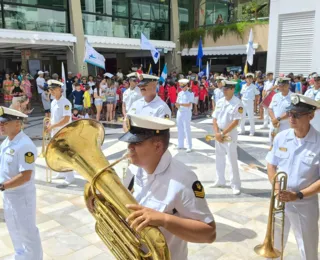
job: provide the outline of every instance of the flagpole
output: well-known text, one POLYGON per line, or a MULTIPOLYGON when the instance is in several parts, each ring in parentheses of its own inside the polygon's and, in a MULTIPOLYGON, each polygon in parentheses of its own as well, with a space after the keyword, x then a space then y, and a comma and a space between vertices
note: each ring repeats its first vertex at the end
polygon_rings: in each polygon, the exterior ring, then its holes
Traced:
POLYGON ((159 58, 159 66, 158 73, 158 77, 160 77, 161 68, 160 63, 161 65, 161 55, 159 58))

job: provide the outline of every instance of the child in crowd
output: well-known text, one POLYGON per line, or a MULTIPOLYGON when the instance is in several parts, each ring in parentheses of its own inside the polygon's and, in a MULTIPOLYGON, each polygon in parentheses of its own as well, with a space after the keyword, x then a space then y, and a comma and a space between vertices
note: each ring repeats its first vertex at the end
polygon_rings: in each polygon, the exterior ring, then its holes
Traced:
POLYGON ((84 118, 83 116, 79 114, 79 112, 75 107, 72 111, 72 120, 74 121, 84 118))
POLYGON ((47 86, 43 88, 45 89, 44 90, 41 95, 42 102, 45 112, 45 117, 49 117, 50 119, 51 115, 51 110, 50 112, 51 106, 51 98, 50 100, 51 96, 48 88, 47 86))
POLYGON ((83 99, 84 93, 81 89, 81 87, 79 83, 75 83, 74 86, 75 86, 75 90, 72 92, 74 100, 74 108, 75 108, 79 111, 80 115, 83 110, 83 99))
POLYGON ((85 118, 90 118, 91 112, 91 95, 90 91, 91 87, 87 84, 85 86, 84 84, 85 91, 83 96, 83 100, 84 112, 85 118))
POLYGON ((199 96, 200 112, 200 114, 203 114, 204 112, 204 106, 206 94, 206 90, 204 85, 202 84, 200 85, 199 96))

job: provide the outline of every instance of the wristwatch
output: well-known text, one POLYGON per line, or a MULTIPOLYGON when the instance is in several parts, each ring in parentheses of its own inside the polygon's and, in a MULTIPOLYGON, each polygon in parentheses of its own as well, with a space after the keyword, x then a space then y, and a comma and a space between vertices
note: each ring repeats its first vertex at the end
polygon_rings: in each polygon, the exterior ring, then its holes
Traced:
POLYGON ((277 117, 277 119, 280 123, 281 120, 281 117, 277 117))
POLYGON ((0 191, 4 191, 5 189, 4 184, 0 184, 0 191))
POLYGON ((304 198, 304 197, 303 193, 299 191, 299 192, 296 193, 297 196, 300 200, 304 198))

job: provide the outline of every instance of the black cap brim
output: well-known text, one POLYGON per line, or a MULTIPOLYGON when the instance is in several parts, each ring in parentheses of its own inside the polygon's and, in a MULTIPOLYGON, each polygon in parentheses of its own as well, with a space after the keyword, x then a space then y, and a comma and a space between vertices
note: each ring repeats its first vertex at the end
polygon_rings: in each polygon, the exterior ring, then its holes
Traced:
POLYGON ((300 106, 296 106, 292 104, 290 106, 286 108, 286 111, 289 112, 304 113, 311 112, 315 110, 310 107, 300 106))
POLYGON ((137 134, 139 133, 134 134, 129 131, 122 136, 117 140, 129 143, 137 143, 142 142, 154 136, 155 135, 151 133, 149 134, 137 134))

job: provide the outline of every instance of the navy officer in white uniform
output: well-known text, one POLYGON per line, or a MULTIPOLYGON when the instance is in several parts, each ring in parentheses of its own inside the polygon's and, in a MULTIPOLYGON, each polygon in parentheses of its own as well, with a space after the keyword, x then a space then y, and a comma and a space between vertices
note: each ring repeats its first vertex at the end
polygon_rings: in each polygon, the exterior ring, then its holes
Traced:
POLYGON ((137 85, 138 84, 137 79, 138 73, 132 73, 127 75, 128 79, 129 77, 129 84, 130 84, 129 88, 124 91, 123 95, 122 112, 124 116, 124 118, 129 110, 130 110, 131 106, 134 102, 142 97, 140 89, 137 85))
MULTIPOLYGON (((269 179, 272 184, 276 172, 284 171, 288 176, 287 190, 280 193, 279 199, 286 203, 285 208, 285 218, 284 241, 286 243, 290 227, 291 227, 294 233, 302 260, 318 260, 318 254, 319 228, 318 226, 319 210, 318 194, 320 191, 320 133, 309 123, 313 119, 315 110, 320 107, 319 103, 307 97, 297 94, 291 94, 291 103, 287 111, 291 128, 281 132, 275 137, 272 150, 268 153, 266 159, 269 179)), ((276 229, 275 238, 275 248, 281 248, 280 237, 280 230, 276 229)))
MULTIPOLYGON (((51 138, 61 129, 66 125, 72 121, 72 115, 71 111, 72 107, 70 102, 67 98, 62 95, 62 88, 63 83, 55 80, 48 80, 48 87, 52 96, 54 96, 54 99, 51 104, 51 118, 49 126, 47 128, 47 132, 51 134, 51 138)), ((61 172, 56 174, 52 179, 65 179, 63 185, 70 185, 74 180, 74 175, 73 170, 69 172, 61 172)))
POLYGON ((171 111, 167 104, 157 95, 157 85, 159 78, 155 76, 146 74, 142 74, 139 76, 140 80, 138 84, 142 96, 143 97, 133 102, 127 114, 132 114, 152 116, 157 117, 171 119, 171 111))
MULTIPOLYGON (((320 102, 320 76, 316 75, 314 77, 314 84, 313 88, 308 89, 304 95, 318 102, 320 102)), ((316 130, 320 132, 320 109, 317 109, 315 112, 315 116, 311 123, 316 130)))
POLYGON ((226 81, 224 83, 223 91, 224 97, 218 100, 213 116, 213 129, 215 133, 216 141, 215 145, 216 151, 216 180, 212 187, 224 187, 226 184, 225 176, 226 160, 227 155, 229 163, 231 166, 231 179, 230 181, 232 190, 234 195, 239 195, 241 186, 238 164, 237 143, 238 136, 237 127, 242 117, 243 111, 243 106, 241 100, 234 95, 235 86, 236 82, 226 81), (227 135, 231 138, 231 142, 224 142, 223 139, 227 135))
POLYGON ((176 102, 176 106, 178 110, 177 115, 178 140, 178 144, 177 149, 184 149, 184 141, 186 138, 187 148, 186 152, 188 153, 192 151, 192 146, 191 127, 190 125, 192 117, 192 106, 194 98, 194 97, 193 93, 189 92, 188 89, 189 80, 187 79, 181 79, 180 78, 179 83, 181 90, 178 95, 176 102))
POLYGON ((43 254, 39 232, 36 226, 36 200, 35 175, 35 160, 37 156, 37 151, 36 147, 31 140, 22 130, 23 119, 28 116, 18 111, 0 106, 0 135, 8 137, 2 143, 0 147, 0 189, 3 193, 3 203, 5 220, 13 245, 15 252, 15 260, 43 260, 43 254))
POLYGON ((129 156, 131 160, 131 164, 129 167, 124 184, 127 188, 129 183, 133 183, 133 195, 140 205, 129 205, 128 208, 135 211, 127 218, 130 225, 139 231, 147 226, 155 226, 160 228, 166 239, 171 255, 171 259, 178 260, 186 260, 188 256, 187 242, 200 243, 211 243, 215 240, 216 234, 215 221, 206 201, 204 188, 195 174, 185 165, 179 161, 174 159, 168 150, 170 135, 169 129, 175 126, 174 122, 166 119, 135 115, 129 115, 127 119, 128 121, 128 132, 118 139, 128 143, 129 156))

